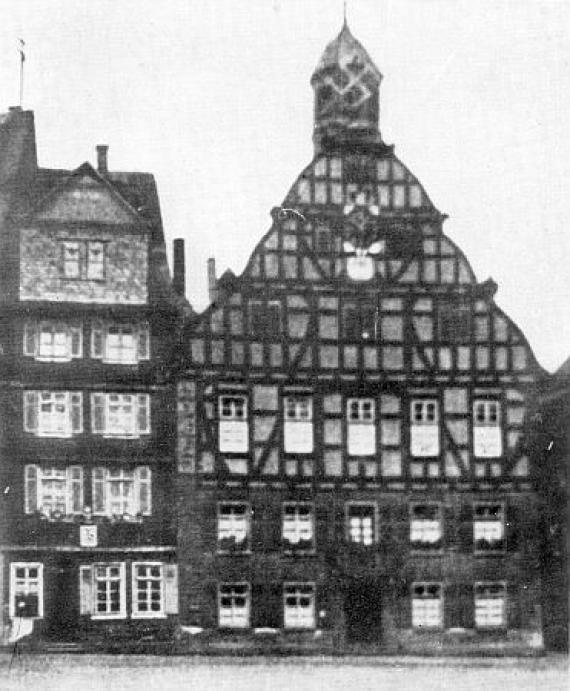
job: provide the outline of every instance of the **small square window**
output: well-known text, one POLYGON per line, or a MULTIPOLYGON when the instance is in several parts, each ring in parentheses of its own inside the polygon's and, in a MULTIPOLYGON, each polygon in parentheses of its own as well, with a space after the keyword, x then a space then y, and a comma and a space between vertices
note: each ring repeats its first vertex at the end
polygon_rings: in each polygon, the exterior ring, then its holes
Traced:
POLYGON ((376 508, 374 504, 348 504, 346 508, 346 532, 348 543, 361 544, 365 546, 370 546, 375 542, 376 508))

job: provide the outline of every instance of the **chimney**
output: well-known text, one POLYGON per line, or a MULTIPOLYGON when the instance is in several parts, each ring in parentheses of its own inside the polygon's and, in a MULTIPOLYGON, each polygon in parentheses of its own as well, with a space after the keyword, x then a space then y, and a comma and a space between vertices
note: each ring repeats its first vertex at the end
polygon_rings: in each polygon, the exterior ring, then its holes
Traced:
POLYGON ((212 303, 216 301, 217 297, 217 284, 215 262, 215 258, 209 258, 207 261, 207 268, 208 290, 209 301, 212 303))
POLYGON ((183 297, 185 296, 185 262, 184 239, 180 238, 176 238, 173 242, 173 288, 177 294, 183 297))
POLYGON ((108 145, 96 145, 97 159, 97 171, 103 175, 108 173, 108 161, 107 157, 108 153, 108 145))

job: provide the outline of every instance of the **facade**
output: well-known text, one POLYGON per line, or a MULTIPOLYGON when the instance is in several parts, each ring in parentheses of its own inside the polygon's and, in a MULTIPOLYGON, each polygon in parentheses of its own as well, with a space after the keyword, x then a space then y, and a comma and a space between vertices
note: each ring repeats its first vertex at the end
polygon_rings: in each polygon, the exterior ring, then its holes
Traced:
POLYGON ((107 147, 99 146, 97 170, 86 162, 73 171, 41 168, 37 164, 33 113, 13 108, 0 122, 3 215, 1 221, 2 408, 1 473, 2 477, 0 591, 4 644, 23 638, 108 648, 144 640, 168 640, 177 615, 177 573, 174 520, 171 501, 174 463, 173 428, 173 391, 167 369, 184 300, 175 294, 168 272, 158 197, 154 180, 151 174, 112 172, 107 166, 107 147))
POLYGON ((188 649, 257 649, 402 652, 536 651, 541 649, 539 499, 524 429, 531 391, 543 374, 521 332, 494 302, 495 282, 478 282, 465 256, 443 232, 444 215, 437 210, 421 184, 382 139, 378 125, 380 72, 346 25, 326 49, 310 81, 315 93, 314 158, 297 179, 281 205, 273 210, 271 227, 254 250, 242 276, 225 275, 217 287, 217 300, 185 331, 178 385, 178 560, 180 567, 180 621, 188 649))

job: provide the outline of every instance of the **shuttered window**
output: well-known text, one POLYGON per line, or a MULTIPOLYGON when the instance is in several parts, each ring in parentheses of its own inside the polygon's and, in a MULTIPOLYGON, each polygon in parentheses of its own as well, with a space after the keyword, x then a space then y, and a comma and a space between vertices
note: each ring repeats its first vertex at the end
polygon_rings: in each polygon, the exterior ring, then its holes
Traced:
POLYGON ((152 511, 152 481, 151 470, 146 466, 139 466, 135 469, 104 467, 95 467, 92 472, 92 509, 94 515, 117 516, 122 516, 150 515, 152 511))
POLYGON ((150 356, 150 331, 148 323, 126 323, 94 321, 91 328, 91 357, 110 364, 135 364, 141 361, 148 360, 150 356))
POLYGON ((83 432, 82 392, 57 391, 24 391, 24 431, 40 436, 68 437, 83 432))
POLYGON ((165 616, 165 598, 164 569, 163 564, 155 562, 136 562, 132 564, 132 618, 156 618, 165 616))
POLYGON ((51 518, 82 513, 83 509, 83 468, 79 466, 70 466, 66 468, 48 467, 33 465, 27 465, 24 470, 25 486, 25 513, 32 513, 39 511, 44 515, 51 518))
POLYGON ((29 356, 41 361, 55 362, 60 361, 68 361, 74 358, 81 358, 83 354, 83 329, 81 323, 71 323, 47 321, 39 322, 26 322, 24 326, 23 339, 23 349, 24 355, 29 356))
POLYGON ((91 424, 93 433, 113 437, 137 437, 141 435, 150 433, 150 396, 145 394, 98 393, 92 393, 91 398, 91 424))

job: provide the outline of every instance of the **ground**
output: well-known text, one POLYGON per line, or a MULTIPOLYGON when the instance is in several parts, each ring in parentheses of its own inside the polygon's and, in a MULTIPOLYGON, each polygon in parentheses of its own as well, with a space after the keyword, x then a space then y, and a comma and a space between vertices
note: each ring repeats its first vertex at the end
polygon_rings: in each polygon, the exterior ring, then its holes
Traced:
POLYGON ((27 653, 18 655, 0 654, 0 690, 5 691, 128 691, 179 690, 251 691, 360 690, 404 691, 408 689, 427 691, 480 691, 485 688, 500 691, 569 691, 568 657, 557 655, 534 659, 446 658, 253 658, 238 659, 226 658, 137 656, 115 655, 32 655, 27 653))

